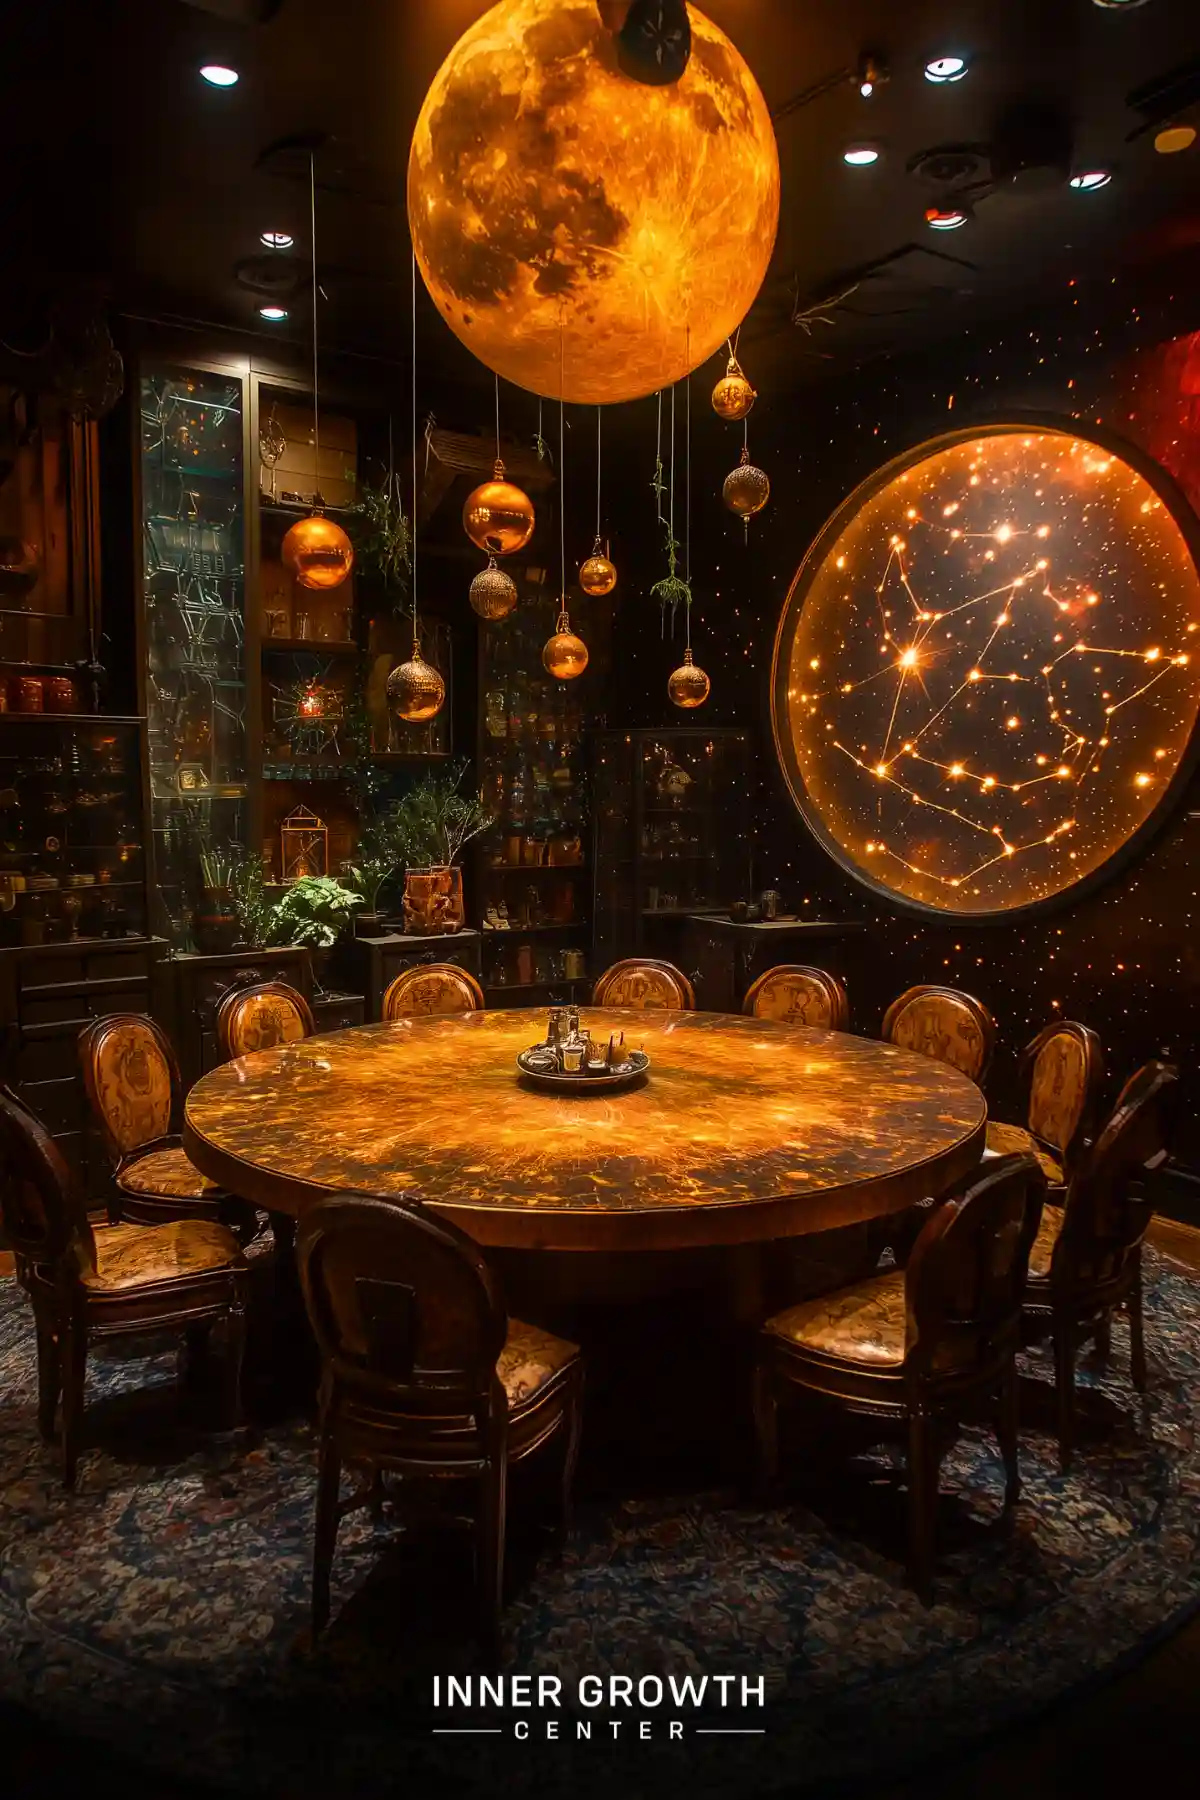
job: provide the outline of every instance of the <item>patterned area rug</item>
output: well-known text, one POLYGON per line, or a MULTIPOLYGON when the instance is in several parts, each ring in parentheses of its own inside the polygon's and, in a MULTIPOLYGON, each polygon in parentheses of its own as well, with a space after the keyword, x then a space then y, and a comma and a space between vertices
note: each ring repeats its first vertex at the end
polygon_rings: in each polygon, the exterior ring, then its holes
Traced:
POLYGON ((12 1282, 0 1282, 0 1696, 159 1772, 242 1792, 311 1800, 345 1792, 370 1800, 399 1790, 587 1796, 680 1793, 742 1800, 894 1775, 932 1752, 958 1751, 1133 1659, 1200 1604, 1200 1285, 1150 1252, 1147 1308, 1152 1390, 1145 1407, 1129 1388, 1123 1328, 1108 1369, 1084 1369, 1089 1430, 1074 1474, 1061 1479, 1048 1430, 1049 1364, 1035 1356, 1025 1366, 1032 1424, 1022 1431, 1024 1497, 1012 1532, 997 1529, 1002 1478, 992 1439, 967 1432, 946 1464, 937 1604, 925 1611, 902 1584, 903 1496, 887 1461, 861 1462, 834 1503, 809 1490, 769 1509, 728 1491, 582 1507, 577 1542, 561 1563, 537 1543, 519 1486, 513 1500, 513 1579, 503 1670, 562 1679, 562 1711, 435 1712, 431 1676, 471 1671, 469 1547, 445 1526, 404 1531, 360 1513, 344 1523, 335 1568, 335 1622, 314 1655, 304 1641, 315 1472, 312 1428, 298 1420, 233 1437, 189 1428, 176 1400, 174 1352, 136 1361, 93 1358, 89 1378, 91 1439, 72 1498, 36 1433, 31 1315, 12 1282), (710 1676, 702 1707, 616 1702, 575 1709, 579 1676, 710 1676), (766 1707, 711 1706, 713 1675, 765 1677, 766 1707), (449 1724, 497 1735, 435 1736, 449 1724))

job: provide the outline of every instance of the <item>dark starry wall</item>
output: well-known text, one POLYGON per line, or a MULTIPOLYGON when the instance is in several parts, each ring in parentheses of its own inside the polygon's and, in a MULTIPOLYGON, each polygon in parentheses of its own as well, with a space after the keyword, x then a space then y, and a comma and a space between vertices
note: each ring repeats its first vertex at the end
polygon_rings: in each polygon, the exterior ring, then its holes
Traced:
MULTIPOLYGON (((854 1025, 873 1033, 890 998, 915 981, 948 981, 975 992, 997 1015, 1001 1043, 991 1090, 994 1106, 1013 1105, 1016 1052, 1052 1015, 1080 1018, 1102 1033, 1114 1082, 1151 1054, 1196 1062, 1200 967, 1194 946, 1200 830, 1200 780, 1195 781, 1149 849, 1085 899, 1029 921, 991 926, 925 922, 879 901, 833 864, 800 821, 778 773, 771 741, 768 692, 772 645, 785 595, 809 542, 846 495, 881 463, 926 438, 973 422, 1035 412, 1103 425, 1157 459, 1200 506, 1200 303, 1194 278, 1171 285, 1135 275, 1087 290, 1072 288, 1035 317, 962 336, 930 356, 876 364, 783 400, 764 391, 750 417, 750 454, 772 477, 771 502, 745 533, 721 505, 721 482, 740 454, 742 427, 722 424, 708 406, 717 364, 694 377, 692 397, 692 635, 696 658, 713 679, 712 695, 703 713, 679 714, 667 700, 665 678, 682 657, 680 624, 673 641, 648 588, 666 571, 652 493, 656 420, 654 400, 623 409, 606 461, 604 514, 620 575, 609 724, 735 723, 756 734, 759 774, 754 796, 757 886, 776 885, 790 904, 808 916, 865 918, 872 924, 850 983, 854 1025)), ((585 413, 572 408, 576 456, 568 455, 570 537, 590 540, 594 465, 585 413)), ((676 412, 676 536, 685 537, 683 391, 676 412)), ((820 325, 811 338, 797 332, 797 357, 820 354, 820 325)), ((743 346, 743 363, 754 380, 753 351, 743 346)), ((586 637, 586 615, 587 601, 575 621, 586 637)))

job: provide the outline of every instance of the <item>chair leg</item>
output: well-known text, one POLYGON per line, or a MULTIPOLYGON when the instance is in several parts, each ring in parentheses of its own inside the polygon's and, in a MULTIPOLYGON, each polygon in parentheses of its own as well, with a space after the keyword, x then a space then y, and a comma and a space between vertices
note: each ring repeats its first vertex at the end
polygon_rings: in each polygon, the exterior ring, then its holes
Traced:
POLYGON ((769 1491, 777 1480, 779 1464, 778 1401, 774 1372, 769 1358, 763 1356, 756 1363, 754 1374, 753 1407, 758 1453, 760 1483, 764 1491, 769 1491))
POLYGON ((1074 1447, 1076 1415, 1075 1376, 1075 1347, 1073 1323, 1068 1317, 1059 1314, 1054 1321, 1054 1343, 1057 1419, 1059 1443, 1060 1472, 1066 1474, 1070 1469, 1074 1447))
POLYGON ((491 1456, 481 1478, 477 1528, 477 1565, 480 1594, 480 1637, 489 1661, 498 1659, 503 1601, 506 1525, 507 1454, 502 1446, 499 1453, 491 1456))
POLYGON ((84 1401, 87 1347, 86 1325, 81 1318, 73 1318, 65 1326, 62 1344, 62 1446, 64 1486, 70 1490, 75 1488, 84 1401))
POLYGON ((233 1293, 227 1315, 227 1334, 225 1376, 227 1413, 230 1429, 238 1429, 242 1419, 242 1375, 247 1331, 246 1292, 247 1281, 245 1275, 239 1274, 234 1277, 233 1293))
POLYGON ((1004 1464, 1006 1477, 1004 1507, 1006 1513, 1016 1506, 1020 1498, 1021 1484, 1019 1461, 1019 1376, 1014 1362, 1003 1383, 999 1398, 996 1435, 1004 1464))
POLYGON ((314 1539, 311 1630, 314 1642, 327 1623, 330 1611, 330 1578, 337 1537, 341 1466, 339 1452, 331 1433, 324 1432, 320 1444, 314 1539))
POLYGON ((1141 1255, 1139 1247, 1134 1281, 1126 1302, 1129 1322, 1130 1342, 1131 1377, 1134 1388, 1139 1393, 1145 1393, 1147 1386, 1147 1372, 1144 1331, 1143 1289, 1141 1255))
POLYGON ((570 1539, 573 1526, 574 1483, 579 1453, 583 1407, 583 1375, 580 1369, 573 1382, 571 1397, 567 1404, 565 1424, 565 1440, 560 1489, 560 1543, 564 1548, 570 1539))
POLYGON ((908 1464, 909 1548, 908 1572, 910 1581, 922 1603, 928 1607, 933 1601, 933 1560, 936 1523, 939 1458, 937 1452, 935 1420, 927 1413, 914 1408, 909 1419, 908 1464))
POLYGON ((1096 1358, 1101 1364, 1107 1364, 1111 1354, 1111 1314, 1106 1314, 1096 1325, 1094 1336, 1094 1342, 1096 1358))
POLYGON ((38 1405, 38 1425, 42 1438, 48 1442, 53 1440, 59 1397, 62 1385, 62 1362, 60 1334, 52 1318, 39 1315, 36 1319, 39 1400, 38 1405))

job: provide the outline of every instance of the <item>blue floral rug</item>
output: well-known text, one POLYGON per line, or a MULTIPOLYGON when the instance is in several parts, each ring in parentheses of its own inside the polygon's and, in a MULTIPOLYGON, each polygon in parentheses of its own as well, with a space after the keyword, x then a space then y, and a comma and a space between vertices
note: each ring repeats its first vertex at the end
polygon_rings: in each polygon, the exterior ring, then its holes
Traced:
POLYGON ((1125 1330, 1118 1327, 1110 1366, 1084 1369, 1089 1429, 1074 1474, 1061 1478, 1048 1421, 1049 1363, 1031 1356, 1023 1373, 1032 1402, 1022 1437, 1024 1497, 1011 1532, 997 1528, 1002 1479, 993 1439, 967 1431, 945 1465, 936 1605, 924 1610, 902 1582, 903 1494, 885 1457, 860 1462, 831 1500, 807 1490, 769 1508, 730 1491, 582 1506, 576 1543, 561 1563, 538 1540, 519 1485, 513 1499, 513 1586, 502 1672, 559 1680, 559 1706, 435 1709, 433 1675, 480 1678, 470 1645, 469 1545, 442 1524, 407 1531, 359 1512, 343 1524, 335 1566, 334 1623, 314 1654, 305 1641, 315 1474, 313 1431, 302 1420, 225 1436, 190 1427, 176 1400, 174 1352, 135 1361, 93 1357, 89 1374, 90 1441, 73 1498, 59 1486, 57 1459, 38 1440, 31 1314, 13 1282, 0 1282, 0 1697, 161 1773, 240 1792, 308 1800, 442 1790, 459 1795, 691 1795, 746 1800, 893 1776, 932 1752, 956 1752, 1131 1661, 1200 1604, 1200 1285, 1151 1251, 1147 1308, 1152 1390, 1144 1406, 1128 1385, 1125 1330), (608 1692, 609 1676, 647 1677, 640 1696, 608 1692), (600 1704, 578 1704, 582 1677, 600 1679, 600 1704), (654 1677, 697 1683, 678 1704, 654 1677))

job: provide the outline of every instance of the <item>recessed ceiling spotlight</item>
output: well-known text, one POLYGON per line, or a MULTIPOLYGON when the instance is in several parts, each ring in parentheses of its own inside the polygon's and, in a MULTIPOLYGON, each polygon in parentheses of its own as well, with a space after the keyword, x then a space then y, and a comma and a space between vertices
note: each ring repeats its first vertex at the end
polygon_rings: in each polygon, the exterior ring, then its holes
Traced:
POLYGON ((1145 4, 1147 0, 1093 0, 1094 4, 1106 10, 1130 11, 1145 4))
POLYGON ((955 55, 947 55, 932 59, 925 65, 924 72, 926 80, 936 85, 953 83, 963 79, 968 72, 968 65, 965 58, 955 55))
POLYGON ((1083 192, 1095 191, 1109 184, 1112 178, 1110 170, 1093 169, 1080 172, 1070 177, 1069 184, 1072 189, 1083 192))
POLYGON ((265 321, 275 323, 286 321, 289 315, 287 309, 273 304, 266 304, 259 307, 259 316, 265 321))
POLYGON ((861 98, 868 98, 889 79, 889 73, 886 63, 881 57, 869 52, 864 52, 859 59, 856 78, 861 98))
POLYGON ((961 227, 967 223, 970 216, 969 211, 963 206, 950 203, 928 207, 924 215, 929 228, 941 231, 953 230, 961 227))
POLYGON ((869 166, 878 161, 880 153, 878 149, 872 145, 851 145, 843 151, 843 162, 852 167, 862 167, 869 166))
POLYGON ((1162 154, 1173 154, 1190 148, 1197 138, 1197 128, 1186 124, 1179 124, 1166 127, 1158 132, 1154 139, 1155 150, 1162 154))
POLYGON ((260 233, 260 241, 269 248, 282 250, 292 247, 294 240, 293 236, 287 232, 267 230, 260 233))
POLYGON ((209 64, 201 67, 199 72, 202 79, 210 85, 220 88, 230 88, 237 84, 239 77, 238 71, 226 66, 214 64, 209 64))

